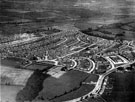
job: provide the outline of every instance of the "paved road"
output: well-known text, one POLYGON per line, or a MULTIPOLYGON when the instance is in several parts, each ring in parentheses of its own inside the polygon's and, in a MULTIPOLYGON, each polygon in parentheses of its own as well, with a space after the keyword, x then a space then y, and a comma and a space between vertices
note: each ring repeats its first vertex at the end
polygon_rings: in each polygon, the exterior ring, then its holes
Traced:
POLYGON ((83 47, 83 48, 79 50, 65 55, 58 58, 64 58, 68 56, 72 55, 81 51, 87 48, 97 44, 103 41, 104 39, 97 42, 86 47, 83 47))
POLYGON ((121 67, 125 67, 134 63, 135 63, 135 61, 132 62, 130 62, 126 64, 115 67, 114 66, 112 62, 110 62, 112 66, 112 68, 105 73, 99 76, 99 78, 95 87, 92 92, 89 92, 94 95, 98 95, 99 91, 100 93, 101 87, 105 77, 115 71, 116 71, 117 68, 121 67))
POLYGON ((86 96, 91 97, 92 97, 95 96, 93 97, 99 96, 99 93, 102 87, 105 77, 112 73, 112 72, 116 71, 117 68, 121 67, 125 67, 130 65, 134 63, 135 63, 135 61, 124 64, 116 67, 114 66, 113 62, 109 61, 112 66, 112 68, 105 73, 101 75, 100 75, 95 87, 92 91, 87 94, 83 96, 72 100, 66 101, 67 102, 74 102, 79 101, 82 97, 84 100, 86 96))

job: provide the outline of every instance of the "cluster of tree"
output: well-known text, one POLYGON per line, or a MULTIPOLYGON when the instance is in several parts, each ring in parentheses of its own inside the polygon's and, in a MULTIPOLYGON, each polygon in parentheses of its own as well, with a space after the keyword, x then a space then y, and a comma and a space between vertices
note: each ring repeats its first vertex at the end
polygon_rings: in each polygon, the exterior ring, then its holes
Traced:
POLYGON ((87 30, 83 30, 82 32, 88 35, 90 35, 100 37, 107 39, 114 39, 115 37, 116 36, 112 34, 108 34, 100 33, 100 31, 98 31, 94 32, 90 30, 91 31, 87 30))
POLYGON ((39 70, 35 70, 34 72, 28 80, 28 81, 25 87, 17 94, 16 99, 17 102, 31 101, 35 99, 38 95, 38 93, 42 90, 43 86, 44 85, 42 85, 45 78, 49 77, 49 75, 42 73, 43 72, 39 70))

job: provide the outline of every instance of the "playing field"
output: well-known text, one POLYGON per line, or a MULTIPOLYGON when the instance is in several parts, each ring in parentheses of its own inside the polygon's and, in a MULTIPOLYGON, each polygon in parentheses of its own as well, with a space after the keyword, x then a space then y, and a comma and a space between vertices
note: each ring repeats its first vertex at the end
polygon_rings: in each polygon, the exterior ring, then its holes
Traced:
POLYGON ((1 65, 0 68, 1 72, 0 70, 0 76, 2 79, 1 80, 1 84, 5 84, 16 85, 21 85, 25 86, 26 83, 28 79, 31 75, 33 72, 33 71, 21 69, 17 69, 12 67, 4 66, 1 65))

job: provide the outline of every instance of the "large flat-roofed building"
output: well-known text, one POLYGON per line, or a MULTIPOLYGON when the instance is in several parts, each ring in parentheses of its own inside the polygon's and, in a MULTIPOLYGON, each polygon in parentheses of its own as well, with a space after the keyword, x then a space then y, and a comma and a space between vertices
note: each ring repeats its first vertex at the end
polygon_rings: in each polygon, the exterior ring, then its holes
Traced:
POLYGON ((128 63, 129 61, 123 57, 119 55, 109 55, 111 56, 107 56, 106 59, 107 59, 113 63, 114 65, 118 65, 128 63))

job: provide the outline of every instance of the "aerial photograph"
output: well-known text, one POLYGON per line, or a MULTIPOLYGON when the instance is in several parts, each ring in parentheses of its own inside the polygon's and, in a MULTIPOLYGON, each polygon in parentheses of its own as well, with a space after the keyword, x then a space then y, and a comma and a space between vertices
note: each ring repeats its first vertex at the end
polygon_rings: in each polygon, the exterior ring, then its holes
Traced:
POLYGON ((0 0, 0 102, 135 102, 135 0, 0 0))

